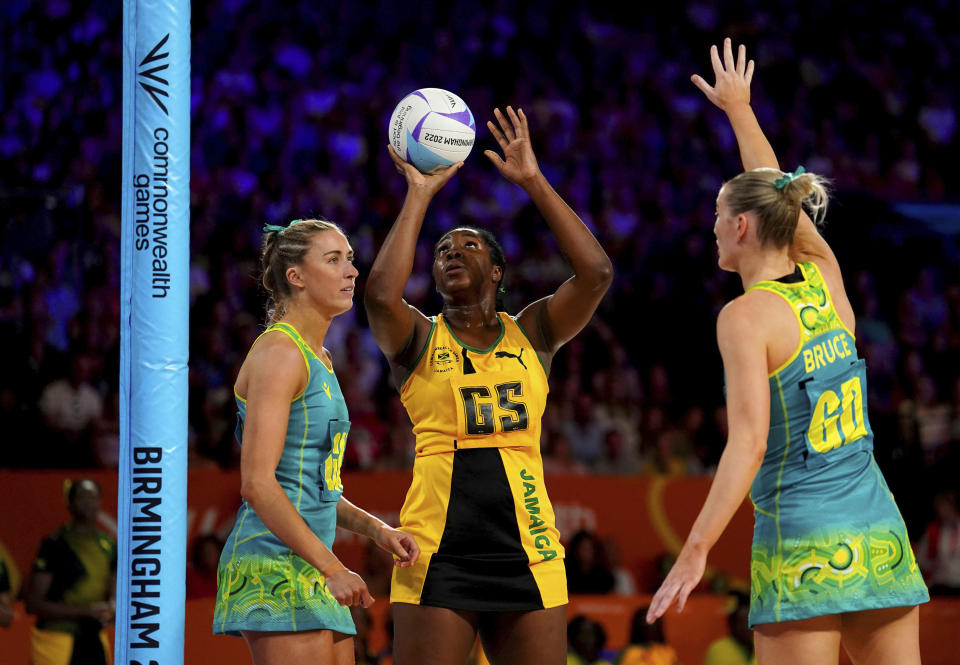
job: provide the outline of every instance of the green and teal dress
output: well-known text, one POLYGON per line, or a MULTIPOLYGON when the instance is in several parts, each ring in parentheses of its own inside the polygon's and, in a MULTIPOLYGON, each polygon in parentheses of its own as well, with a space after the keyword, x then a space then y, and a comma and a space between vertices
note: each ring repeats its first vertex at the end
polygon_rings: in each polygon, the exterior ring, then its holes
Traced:
MULTIPOLYGON (((247 502, 243 501, 220 558, 218 573, 218 588, 213 628, 214 633, 240 635, 239 631, 295 631, 325 629, 353 635, 355 628, 348 608, 339 604, 328 590, 324 575, 296 554, 267 528, 247 502)), ((291 325, 277 322, 262 334, 286 334, 299 346, 309 373, 306 388, 290 405, 284 448, 276 470, 276 478, 303 519, 328 548, 332 548, 335 533, 337 504, 342 494, 340 471, 350 424, 346 405, 334 372, 323 363, 291 325)), ((236 394, 239 416, 237 439, 241 441, 246 402, 236 394)))
POLYGON ((783 297, 794 310, 802 336, 796 352, 770 376, 770 427, 764 460, 751 488, 755 519, 751 567, 750 626, 862 610, 915 605, 930 599, 909 543, 905 525, 873 455, 873 435, 868 418, 865 362, 858 358, 854 337, 837 315, 826 284, 815 263, 800 263, 794 276, 756 283, 750 290, 765 290, 783 297))

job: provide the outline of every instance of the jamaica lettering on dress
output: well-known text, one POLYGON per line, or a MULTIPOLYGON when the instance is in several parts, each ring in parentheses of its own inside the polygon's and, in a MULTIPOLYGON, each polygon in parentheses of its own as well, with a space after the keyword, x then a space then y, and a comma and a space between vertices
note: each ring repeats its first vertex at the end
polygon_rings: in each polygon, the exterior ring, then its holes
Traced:
POLYGON ((557 555, 556 550, 550 548, 552 544, 547 534, 548 530, 543 519, 539 517, 540 512, 539 497, 535 496, 537 488, 532 481, 536 480, 534 476, 528 473, 526 469, 521 469, 520 476, 523 481, 524 495, 524 505, 530 519, 528 530, 531 536, 534 536, 534 545, 544 561, 555 559, 557 555))
POLYGON ((819 343, 808 349, 802 351, 806 374, 819 368, 826 366, 853 353, 849 347, 847 334, 839 333, 827 340, 819 343))

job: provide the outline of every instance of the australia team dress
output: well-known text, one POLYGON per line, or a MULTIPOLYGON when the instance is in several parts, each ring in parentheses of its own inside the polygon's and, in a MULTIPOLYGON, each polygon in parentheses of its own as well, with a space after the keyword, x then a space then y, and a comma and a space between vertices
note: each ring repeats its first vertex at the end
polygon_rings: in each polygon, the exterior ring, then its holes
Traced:
POLYGON ((545 487, 539 446, 542 417, 548 391, 546 372, 526 335, 513 318, 499 312, 501 334, 491 346, 481 350, 461 343, 441 315, 435 318, 428 341, 399 391, 412 422, 417 444, 413 480, 400 514, 400 529, 412 535, 421 547, 420 559, 410 568, 394 568, 390 601, 476 611, 512 611, 542 609, 566 604, 567 596, 562 545, 545 487))
MULTIPOLYGON (((325 629, 353 635, 355 628, 348 608, 340 605, 327 589, 324 576, 315 568, 297 555, 267 528, 244 500, 220 558, 218 573, 218 588, 213 627, 214 633, 238 635, 241 630, 266 631, 293 631, 325 629)), ((328 548, 332 548, 336 526, 336 508, 342 493, 340 471, 349 427, 348 412, 336 377, 289 324, 279 323, 269 327, 263 334, 286 334, 299 346, 308 370, 306 390, 291 403, 284 447, 276 472, 277 480, 305 522, 328 548)), ((240 423, 237 439, 241 439, 246 402, 237 395, 240 423)))
POLYGON ((751 489, 755 520, 751 567, 750 625, 796 620, 851 611, 915 605, 930 599, 912 552, 905 525, 873 455, 873 435, 868 418, 865 362, 857 356, 854 337, 840 320, 819 269, 812 263, 801 263, 794 278, 760 282, 749 289, 770 291, 784 298, 795 313, 802 336, 795 354, 770 376, 770 426, 765 457, 751 489))

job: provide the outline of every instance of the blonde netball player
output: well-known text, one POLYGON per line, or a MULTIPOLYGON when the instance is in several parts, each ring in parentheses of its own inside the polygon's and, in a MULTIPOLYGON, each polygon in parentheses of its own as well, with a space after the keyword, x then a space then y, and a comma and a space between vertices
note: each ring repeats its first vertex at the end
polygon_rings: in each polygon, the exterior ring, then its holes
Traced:
POLYGON ((565 606, 567 598, 562 548, 545 488, 539 447, 541 420, 548 390, 547 378, 553 354, 588 323, 611 281, 612 266, 600 244, 543 177, 531 148, 526 115, 507 106, 506 114, 494 111, 498 124, 487 125, 503 152, 502 158, 491 150, 485 152, 504 177, 525 189, 547 222, 575 274, 552 295, 530 304, 515 317, 498 310, 496 302, 505 267, 502 251, 489 232, 461 226, 441 236, 435 247, 432 274, 445 305, 439 315, 429 318, 401 297, 413 266, 416 243, 430 200, 463 164, 426 176, 390 153, 409 185, 406 200, 374 263, 366 287, 365 302, 373 334, 390 363, 416 436, 415 475, 400 516, 401 530, 416 537, 422 556, 412 567, 394 570, 391 595, 395 625, 394 653, 396 665, 462 665, 478 633, 493 665, 565 664, 565 606))
POLYGON ((337 226, 323 220, 297 220, 285 227, 267 225, 262 258, 263 284, 271 296, 267 329, 254 343, 238 373, 235 388, 240 423, 242 504, 220 558, 213 632, 245 637, 255 665, 290 663, 354 664, 354 626, 349 607, 370 605, 373 600, 363 580, 339 561, 331 550, 337 525, 368 537, 395 557, 396 566, 410 566, 419 554, 414 540, 344 499, 340 471, 350 426, 348 411, 324 339, 333 318, 351 308, 356 275, 350 243, 337 226))
POLYGON ((721 269, 739 273, 746 292, 726 306, 718 317, 717 332, 726 378, 729 438, 706 501, 675 564, 651 603, 647 620, 659 618, 674 602, 681 608, 703 574, 707 555, 749 489, 756 510, 752 552, 750 617, 759 665, 837 664, 841 643, 855 664, 919 665, 917 604, 929 600, 901 516, 873 456, 873 435, 868 419, 865 365, 858 357, 854 339, 855 317, 845 291, 837 259, 801 206, 806 202, 815 220, 822 218, 828 201, 822 178, 799 169, 784 174, 749 105, 753 62, 747 62, 743 45, 735 63, 730 40, 725 40, 723 63, 715 46, 711 52, 716 81, 712 87, 697 75, 692 80, 711 101, 727 113, 738 141, 745 171, 725 184, 718 195, 715 229, 721 269))

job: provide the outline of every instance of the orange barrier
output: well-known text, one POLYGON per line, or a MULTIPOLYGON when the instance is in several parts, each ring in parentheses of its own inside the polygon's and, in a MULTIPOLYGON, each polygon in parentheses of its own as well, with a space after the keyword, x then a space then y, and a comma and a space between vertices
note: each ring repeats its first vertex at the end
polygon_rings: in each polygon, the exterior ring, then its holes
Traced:
MULTIPOLYGON (((709 643, 726 635, 725 598, 708 594, 692 594, 684 613, 669 613, 664 619, 664 629, 667 642, 674 646, 683 665, 700 665, 709 643)), ((250 662, 246 643, 240 638, 212 635, 213 602, 211 598, 190 600, 186 605, 185 646, 185 665, 240 665, 250 662)), ((938 598, 920 608, 920 639, 924 665, 960 665, 960 599, 938 598)), ((571 598, 567 614, 571 619, 578 614, 584 614, 601 623, 608 635, 608 648, 620 649, 627 643, 633 612, 649 603, 650 595, 625 597, 611 596, 579 596, 571 598)), ((11 627, 0 630, 0 662, 4 665, 22 665, 29 662, 29 637, 33 619, 24 613, 22 604, 18 603, 16 619, 11 627)), ((387 646, 386 622, 389 612, 389 604, 379 600, 371 610, 370 647, 377 654, 387 646)), ((843 653, 840 663, 849 665, 849 661, 843 653)))
MULTIPOLYGON (((710 478, 625 477, 617 476, 558 476, 546 478, 561 532, 568 537, 582 527, 617 542, 623 565, 635 575, 640 589, 652 589, 656 581, 655 561, 661 554, 678 550, 709 489, 710 478)), ((72 470, 46 471, 0 471, 0 506, 6 507, 0 525, 0 542, 4 542, 21 574, 28 571, 41 539, 67 520, 62 481, 82 475, 93 477, 104 488, 102 527, 115 532, 116 471, 77 472, 72 470)), ((230 528, 239 503, 239 473, 207 469, 190 470, 188 489, 188 543, 198 534, 230 528)), ((664 617, 665 636, 674 645, 685 665, 698 665, 709 642, 727 633, 722 597, 694 593, 685 612, 664 617)), ((188 600, 185 636, 186 664, 249 663, 245 643, 240 638, 216 637, 211 634, 213 599, 188 600)), ((939 599, 921 607, 921 642, 926 665, 960 665, 960 599, 939 599)), ((394 524, 411 478, 408 472, 384 473, 347 473, 343 479, 347 498, 394 524)), ((586 614, 603 623, 611 649, 626 645, 632 614, 649 600, 649 596, 573 596, 567 615, 586 614)), ((709 556, 712 570, 728 576, 734 583, 746 583, 753 516, 747 500, 709 556)), ((13 627, 0 630, 0 665, 26 663, 31 621, 20 608, 13 627)), ((334 550, 347 566, 363 569, 364 540, 339 530, 334 550)), ((381 598, 372 609, 370 645, 377 652, 386 647, 389 604, 381 598)))
MULTIPOLYGON (((617 543, 622 565, 632 572, 640 590, 653 590, 657 580, 657 559, 664 553, 678 551, 709 489, 710 478, 699 477, 685 478, 563 475, 547 477, 548 490, 557 514, 557 526, 566 539, 579 529, 588 529, 617 543)), ((116 532, 116 471, 79 472, 71 470, 43 471, 0 471, 0 506, 22 506, 29 500, 30 510, 7 511, 0 523, 0 541, 6 545, 21 573, 28 570, 42 538, 68 519, 63 492, 63 480, 85 475, 95 478, 103 488, 102 526, 106 530, 116 532)), ((213 469, 196 469, 189 471, 187 524, 188 546, 199 533, 229 529, 239 505, 239 473, 213 469)), ((344 473, 345 497, 394 524, 396 520, 411 478, 407 472, 344 473)), ((745 587, 748 579, 749 551, 753 520, 749 501, 745 501, 729 528, 711 552, 709 573, 717 571, 745 587)), ((362 568, 365 542, 353 534, 339 530, 335 550, 347 566, 362 568)))

